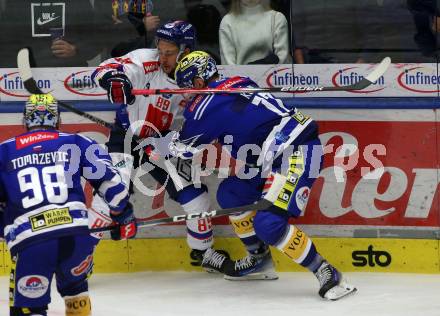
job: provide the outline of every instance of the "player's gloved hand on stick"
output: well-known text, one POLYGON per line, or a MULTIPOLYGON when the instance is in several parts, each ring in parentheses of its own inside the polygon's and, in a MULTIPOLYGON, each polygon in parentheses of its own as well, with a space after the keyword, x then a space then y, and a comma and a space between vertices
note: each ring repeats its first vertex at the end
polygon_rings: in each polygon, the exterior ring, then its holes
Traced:
POLYGON ((128 203, 125 209, 117 214, 113 211, 110 212, 110 216, 114 222, 115 226, 110 232, 111 239, 115 240, 130 239, 135 237, 137 233, 137 224, 136 219, 134 215, 133 210, 131 203, 128 203))
POLYGON ((106 90, 108 99, 111 103, 122 104, 133 104, 135 100, 135 96, 130 92, 133 88, 132 84, 128 77, 123 73, 119 71, 110 71, 103 75, 103 76, 99 81, 100 86, 106 90))

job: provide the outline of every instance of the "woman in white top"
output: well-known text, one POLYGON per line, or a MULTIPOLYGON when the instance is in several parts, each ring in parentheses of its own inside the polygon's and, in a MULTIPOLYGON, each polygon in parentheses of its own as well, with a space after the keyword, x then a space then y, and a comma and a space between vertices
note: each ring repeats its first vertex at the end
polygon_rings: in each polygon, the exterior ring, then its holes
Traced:
POLYGON ((257 63, 291 63, 291 58, 289 52, 289 36, 287 20, 282 13, 272 10, 266 0, 232 0, 230 12, 224 16, 221 22, 219 31, 220 45, 220 51, 222 64, 246 64, 258 61, 257 63))

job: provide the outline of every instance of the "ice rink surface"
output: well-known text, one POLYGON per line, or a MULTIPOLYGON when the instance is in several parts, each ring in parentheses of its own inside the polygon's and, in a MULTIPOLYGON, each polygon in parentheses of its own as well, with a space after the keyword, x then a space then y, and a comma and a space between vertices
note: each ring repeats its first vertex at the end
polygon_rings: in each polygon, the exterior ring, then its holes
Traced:
MULTIPOLYGON (((242 316, 246 315, 259 316, 299 315, 308 316, 440 316, 440 275, 357 273, 346 273, 345 275, 349 281, 357 286, 358 293, 335 302, 324 301, 317 295, 318 283, 311 273, 280 273, 280 279, 276 281, 248 281, 236 282, 223 280, 220 275, 194 272, 145 272, 126 274, 97 274, 93 276, 90 285, 93 312, 93 316, 147 316, 180 315, 197 316, 201 315, 220 316, 242 316)), ((0 315, 8 315, 8 277, 0 277, 0 315)), ((64 303, 52 286, 52 302, 49 307, 49 316, 64 316, 64 303)))

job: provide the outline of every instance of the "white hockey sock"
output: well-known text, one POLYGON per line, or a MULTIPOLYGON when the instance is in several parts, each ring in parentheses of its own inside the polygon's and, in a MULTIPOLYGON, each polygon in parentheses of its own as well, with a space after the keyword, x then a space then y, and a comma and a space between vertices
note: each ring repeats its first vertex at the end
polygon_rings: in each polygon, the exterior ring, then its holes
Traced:
MULTIPOLYGON (((187 229, 187 240, 188 246, 192 249, 205 250, 213 246, 213 236, 211 220, 209 217, 204 219, 198 219, 190 220, 186 221, 187 229)), ((209 197, 208 193, 204 192, 192 200, 182 205, 183 208, 186 213, 191 213, 207 211, 210 205, 209 197)))

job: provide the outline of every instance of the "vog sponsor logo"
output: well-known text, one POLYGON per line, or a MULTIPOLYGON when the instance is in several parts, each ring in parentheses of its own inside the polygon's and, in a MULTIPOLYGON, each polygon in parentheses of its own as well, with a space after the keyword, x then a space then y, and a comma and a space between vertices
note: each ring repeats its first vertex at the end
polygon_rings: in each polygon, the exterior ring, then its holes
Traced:
MULTIPOLYGON (((333 86, 338 87, 350 85, 355 84, 363 79, 365 77, 360 72, 358 72, 359 67, 348 67, 339 70, 333 74, 331 79, 333 86)), ((361 93, 366 94, 380 91, 384 89, 385 80, 382 75, 378 80, 371 85, 371 88, 369 88, 357 91, 346 91, 352 93, 361 93)))
POLYGON ((107 94, 93 81, 91 77, 93 70, 83 70, 76 72, 72 73, 64 79, 63 83, 65 88, 70 92, 78 95, 87 96, 103 96, 107 94))
POLYGON ((413 92, 422 93, 436 93, 440 91, 437 87, 440 82, 440 77, 437 73, 437 69, 433 68, 421 66, 416 66, 404 70, 398 75, 397 80, 399 86, 405 89, 413 92))
POLYGON ((390 265, 392 261, 392 255, 386 251, 376 250, 373 249, 373 245, 369 245, 367 250, 357 250, 352 252, 353 266, 362 267, 368 266, 373 267, 378 266, 382 267, 386 267, 390 265))
MULTIPOLYGON (((20 97, 27 98, 30 94, 26 90, 24 86, 23 82, 20 76, 19 77, 19 72, 12 72, 10 73, 5 73, 1 75, 0 80, 0 93, 15 97, 20 97)), ((39 88, 45 91, 50 92, 52 85, 49 79, 40 80, 36 80, 36 83, 39 88)))
POLYGON ((38 298, 43 296, 47 291, 49 287, 49 282, 47 278, 43 276, 39 275, 31 275, 23 277, 18 281, 17 285, 19 293, 28 298, 38 298))
POLYGON ((266 82, 269 87, 296 86, 316 86, 320 85, 320 80, 319 76, 315 75, 309 75, 300 73, 298 74, 292 74, 292 69, 289 67, 285 67, 283 68, 277 68, 267 74, 266 82))

